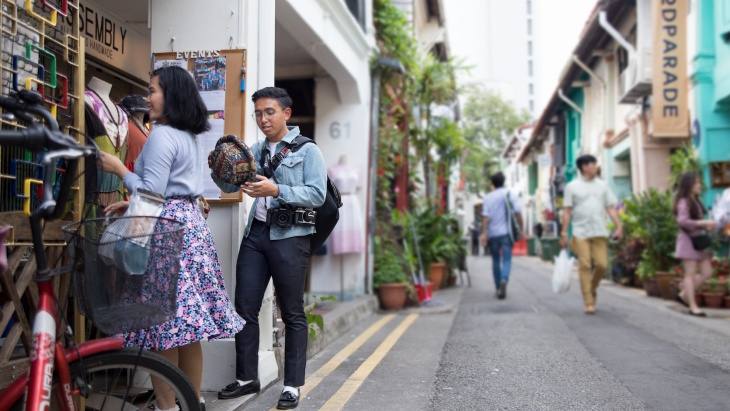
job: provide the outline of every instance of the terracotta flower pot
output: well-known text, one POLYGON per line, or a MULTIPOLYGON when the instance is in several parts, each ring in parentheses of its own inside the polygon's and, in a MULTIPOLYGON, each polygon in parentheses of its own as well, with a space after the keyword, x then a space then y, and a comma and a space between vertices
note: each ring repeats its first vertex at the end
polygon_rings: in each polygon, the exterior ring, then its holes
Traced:
POLYGON ((704 300, 703 293, 700 291, 696 291, 695 294, 695 301, 698 307, 699 306, 705 306, 705 302, 704 300))
POLYGON ((446 264, 441 262, 433 263, 432 264, 429 272, 431 284, 432 282, 433 291, 438 291, 443 283, 444 279, 444 274, 446 270, 446 264))
POLYGON ((390 310, 400 309, 404 307, 407 296, 407 285, 404 283, 395 283, 393 284, 381 284, 379 288, 380 301, 383 309, 390 310))
POLYGON ((670 283, 674 279, 674 275, 668 272, 655 272, 655 277, 658 286, 659 294, 663 299, 672 300, 674 299, 674 295, 671 294, 670 283))
POLYGON ((652 279, 644 279, 643 282, 643 286, 648 296, 653 297, 660 297, 660 293, 658 283, 656 279, 654 278, 650 278, 652 279))
POLYGON ((708 308, 721 308, 724 302, 724 293, 716 293, 704 292, 703 296, 705 303, 708 308))

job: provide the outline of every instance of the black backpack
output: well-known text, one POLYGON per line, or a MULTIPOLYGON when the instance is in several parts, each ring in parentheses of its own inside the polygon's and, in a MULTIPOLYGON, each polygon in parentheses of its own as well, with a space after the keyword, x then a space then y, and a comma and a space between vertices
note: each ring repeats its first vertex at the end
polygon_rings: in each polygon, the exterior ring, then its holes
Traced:
MULTIPOLYGON (((317 213, 315 225, 315 233, 311 235, 310 250, 312 254, 322 246, 336 225, 339 219, 339 209, 342 205, 340 192, 333 182, 327 177, 326 197, 324 203, 319 207, 314 209, 317 213)), ((299 135, 288 145, 288 152, 283 155, 277 155, 272 158, 271 165, 271 173, 273 173, 281 162, 289 152, 296 152, 308 143, 316 144, 312 139, 299 135)), ((263 170, 263 162, 264 152, 262 149, 262 155, 260 161, 263 170)))

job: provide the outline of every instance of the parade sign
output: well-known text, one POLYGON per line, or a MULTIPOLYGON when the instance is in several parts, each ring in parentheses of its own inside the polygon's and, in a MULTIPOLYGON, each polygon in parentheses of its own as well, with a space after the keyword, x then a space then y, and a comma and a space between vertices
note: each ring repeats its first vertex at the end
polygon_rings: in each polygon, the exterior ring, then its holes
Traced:
POLYGON ((653 0, 654 26, 653 69, 653 136, 663 138, 685 138, 689 136, 690 127, 689 122, 687 60, 687 0, 653 0))

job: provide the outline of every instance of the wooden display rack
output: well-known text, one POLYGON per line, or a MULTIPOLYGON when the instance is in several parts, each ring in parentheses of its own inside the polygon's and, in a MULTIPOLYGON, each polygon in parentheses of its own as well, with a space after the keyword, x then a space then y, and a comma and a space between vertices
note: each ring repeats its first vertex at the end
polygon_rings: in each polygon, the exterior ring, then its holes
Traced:
MULTIPOLYGON (((11 90, 28 88, 41 92, 48 108, 57 119, 64 132, 76 136, 79 143, 86 143, 80 130, 84 130, 84 43, 79 36, 79 0, 68 0, 67 14, 74 20, 70 29, 64 27, 66 18, 61 12, 42 7, 40 0, 28 2, 25 7, 17 1, 1 0, 0 19, 3 23, 0 46, 0 75, 3 95, 8 95, 11 90)), ((8 248, 9 269, 0 274, 0 334, 5 333, 5 338, 0 345, 0 390, 28 370, 28 356, 31 348, 32 338, 29 320, 33 315, 38 304, 39 293, 33 280, 36 266, 29 231, 28 217, 23 213, 24 197, 30 196, 21 189, 12 190, 11 186, 23 187, 23 182, 32 177, 32 171, 20 172, 20 167, 10 167, 23 161, 34 167, 32 155, 18 148, 0 148, 0 224, 13 227, 8 248)), ((70 221, 48 223, 43 229, 49 267, 56 267, 66 263, 63 251, 65 243, 60 227, 70 221)), ((68 215, 71 220, 79 220, 83 203, 84 180, 76 178, 83 173, 84 163, 80 162, 77 175, 62 177, 76 179, 77 183, 73 188, 74 207, 68 215)), ((71 274, 65 274, 53 278, 54 288, 63 308, 67 305, 71 280, 71 274)), ((1 128, 12 130, 24 127, 20 123, 6 119, 0 119, 1 128)), ((83 336, 84 321, 77 315, 75 329, 77 336, 83 336)), ((63 330, 66 324, 62 322, 58 327, 63 330)))

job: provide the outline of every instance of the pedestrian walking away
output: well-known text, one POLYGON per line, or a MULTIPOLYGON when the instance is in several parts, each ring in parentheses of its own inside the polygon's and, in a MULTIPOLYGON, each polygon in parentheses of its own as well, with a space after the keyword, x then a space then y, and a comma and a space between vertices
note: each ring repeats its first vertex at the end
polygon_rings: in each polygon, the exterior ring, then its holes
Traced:
POLYGON ((471 234, 472 252, 472 256, 478 256, 480 251, 480 230, 476 221, 474 221, 469 229, 471 234))
POLYGON ((300 392, 299 387, 304 385, 308 336, 308 325, 304 309, 304 284, 310 253, 310 242, 315 223, 306 219, 305 209, 320 207, 325 201, 327 178, 325 162, 319 149, 315 144, 307 144, 294 151, 288 147, 299 134, 299 128, 286 126, 292 114, 292 100, 284 89, 269 86, 256 92, 251 96, 255 107, 253 116, 266 139, 253 145, 250 151, 262 167, 257 168, 257 182, 247 182, 240 187, 225 183, 213 176, 214 180, 225 193, 241 190, 254 199, 237 259, 235 301, 236 309, 248 324, 235 338, 236 358, 236 380, 218 392, 218 397, 222 399, 234 398, 261 391, 258 375, 259 333, 258 316, 269 280, 273 280, 285 327, 284 386, 277 405, 278 409, 289 409, 298 407, 300 392), (278 167, 272 168, 272 158, 283 158, 278 167))
MULTIPOLYGON (((179 279, 176 316, 163 324, 123 335, 126 346, 137 346, 158 352, 186 373, 200 396, 203 362, 200 340, 234 337, 244 326, 244 321, 235 311, 227 293, 212 235, 197 203, 197 199, 203 192, 203 181, 198 165, 203 160, 201 143, 196 135, 208 130, 207 110, 198 92, 194 81, 187 71, 178 67, 163 67, 152 72, 147 100, 150 118, 155 124, 134 165, 134 173, 129 171, 118 157, 102 152, 101 164, 104 171, 118 175, 132 195, 140 188, 162 194, 166 197, 161 216, 186 223, 179 279)), ((158 394, 157 408, 161 410, 177 410, 174 394, 165 389, 165 383, 152 379, 155 392, 167 392, 167 396, 158 394)), ((105 214, 123 214, 128 208, 128 202, 117 202, 106 207, 105 214)), ((205 408, 201 396, 201 409, 205 408)))
POLYGON ((511 267, 512 251, 514 242, 523 233, 522 209, 519 199, 504 187, 505 176, 499 172, 490 177, 494 189, 483 198, 481 236, 482 245, 486 245, 492 257, 492 268, 497 298, 502 299, 506 298, 507 288, 511 267), (516 222, 517 227, 512 223, 516 222))
POLYGON ((598 176, 599 170, 596 157, 590 155, 584 155, 577 158, 576 165, 581 175, 566 186, 564 194, 560 240, 561 248, 568 248, 569 243, 572 251, 577 257, 579 265, 579 278, 584 301, 584 313, 589 314, 594 314, 598 287, 607 269, 608 263, 607 239, 609 235, 605 218, 608 213, 616 228, 612 238, 617 239, 623 238, 623 229, 615 207, 617 200, 605 181, 598 176), (572 242, 568 242, 568 230, 572 220, 572 242))
POLYGON ((687 172, 680 176, 679 186, 674 207, 674 211, 679 229, 675 249, 675 258, 682 260, 684 272, 683 290, 674 298, 679 302, 689 308, 688 314, 695 316, 706 316, 704 312, 700 310, 695 299, 695 292, 700 288, 702 284, 712 276, 712 255, 709 249, 711 242, 710 238, 705 234, 705 230, 713 231, 716 227, 716 221, 712 219, 704 219, 706 209, 699 199, 702 189, 701 181, 695 173, 687 172), (696 274, 698 267, 701 274, 696 274))

